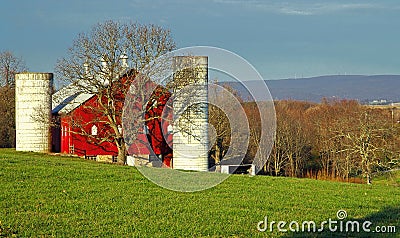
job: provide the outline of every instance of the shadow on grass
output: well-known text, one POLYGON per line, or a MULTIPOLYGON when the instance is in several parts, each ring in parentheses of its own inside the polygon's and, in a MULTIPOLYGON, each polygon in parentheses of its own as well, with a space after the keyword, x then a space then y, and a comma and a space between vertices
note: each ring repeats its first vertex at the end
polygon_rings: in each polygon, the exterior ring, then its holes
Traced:
MULTIPOLYGON (((324 226, 324 230, 320 232, 301 232, 301 223, 299 232, 289 233, 282 236, 287 238, 302 237, 388 237, 392 238, 396 237, 400 237, 400 228, 399 224, 400 218, 400 206, 398 207, 386 207, 380 211, 369 215, 360 219, 353 219, 350 217, 343 220, 343 232, 339 232, 339 223, 337 224, 338 229, 334 232, 330 231, 328 224, 324 226), (346 221, 357 221, 359 224, 359 232, 357 232, 355 227, 352 233, 351 223, 348 229, 351 232, 345 232, 346 228, 346 221), (370 230, 369 232, 363 230, 363 223, 368 221, 372 223, 369 227, 367 226, 370 230), (381 231, 386 230, 386 232, 378 232, 379 229, 381 231), (393 230, 390 233, 389 230, 393 230)), ((316 222, 317 226, 317 231, 320 227, 320 224, 316 222)), ((341 221, 337 219, 332 219, 332 221, 341 221)))

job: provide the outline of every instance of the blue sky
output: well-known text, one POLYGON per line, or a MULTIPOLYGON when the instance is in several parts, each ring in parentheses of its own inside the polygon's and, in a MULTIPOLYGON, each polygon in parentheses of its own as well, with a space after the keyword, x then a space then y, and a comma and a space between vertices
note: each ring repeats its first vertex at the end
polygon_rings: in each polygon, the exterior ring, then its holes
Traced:
POLYGON ((355 0, 332 0, 328 1, 316 0, 283 1, 277 0, 186 0, 156 1, 134 0, 115 1, 105 0, 72 0, 64 1, 42 0, 3 0, 0 5, 0 51, 11 50, 18 56, 23 58, 31 71, 40 71, 53 72, 57 59, 66 55, 68 48, 79 33, 88 31, 93 24, 104 20, 133 21, 158 24, 171 30, 178 47, 206 45, 224 48, 240 55, 252 63, 265 79, 275 79, 337 74, 400 74, 400 1, 394 0, 363 1, 355 0))

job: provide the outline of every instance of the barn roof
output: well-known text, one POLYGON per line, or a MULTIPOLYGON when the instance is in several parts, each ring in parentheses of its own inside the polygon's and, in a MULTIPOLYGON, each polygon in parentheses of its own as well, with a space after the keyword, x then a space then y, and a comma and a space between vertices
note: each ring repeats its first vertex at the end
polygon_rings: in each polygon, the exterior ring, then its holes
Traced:
MULTIPOLYGON (((52 114, 60 113, 64 113, 68 114, 69 113, 78 107, 91 98, 96 95, 93 93, 83 92, 81 87, 76 86, 72 83, 64 87, 59 90, 52 95, 52 114)), ((120 78, 129 76, 134 75, 138 72, 133 69, 129 69, 124 72, 120 78)))
POLYGON ((69 86, 64 87, 52 95, 52 112, 53 114, 58 113, 68 113, 78 107, 89 99, 94 96, 94 94, 84 93, 78 90, 78 88, 71 85, 67 85, 69 86))

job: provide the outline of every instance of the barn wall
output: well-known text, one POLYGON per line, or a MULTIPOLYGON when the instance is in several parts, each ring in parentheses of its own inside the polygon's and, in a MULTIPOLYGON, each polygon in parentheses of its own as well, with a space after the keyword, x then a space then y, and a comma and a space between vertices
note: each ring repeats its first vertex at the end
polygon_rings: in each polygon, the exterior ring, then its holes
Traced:
POLYGON ((61 117, 61 147, 62 153, 66 153, 75 154, 80 156, 89 155, 116 155, 118 151, 114 143, 108 142, 99 143, 99 139, 112 128, 107 127, 103 121, 106 119, 95 109, 98 108, 97 102, 97 96, 94 96, 68 114, 61 117), (82 133, 85 133, 91 134, 91 129, 94 124, 98 129, 98 136, 88 137, 82 133))
MULTIPOLYGON (((96 136, 90 137, 82 135, 82 130, 87 133, 91 134, 91 128, 94 124, 98 128, 99 138, 112 129, 103 122, 108 120, 99 109, 98 99, 95 95, 68 113, 60 115, 60 149, 62 153, 75 154, 81 156, 87 155, 91 156, 98 155, 117 155, 118 151, 114 143, 108 142, 104 142, 100 145, 95 141, 96 136), (79 128, 75 125, 81 125, 79 128)), ((143 132, 137 136, 139 137, 127 148, 129 155, 137 155, 147 157, 152 154, 156 154, 163 159, 168 159, 165 165, 169 166, 169 162, 172 157, 172 150, 168 145, 172 146, 173 135, 168 132, 168 122, 163 124, 160 116, 170 96, 161 86, 155 93, 159 92, 157 107, 152 107, 145 116, 148 135, 143 132), (151 148, 148 147, 148 142, 151 142, 151 148), (165 139, 163 133, 167 135, 165 139)), ((124 95, 119 95, 121 103, 117 103, 118 110, 122 110, 124 98, 124 95)), ((172 118, 172 111, 169 111, 168 117, 172 118)), ((157 87, 152 84, 148 87, 157 87)))

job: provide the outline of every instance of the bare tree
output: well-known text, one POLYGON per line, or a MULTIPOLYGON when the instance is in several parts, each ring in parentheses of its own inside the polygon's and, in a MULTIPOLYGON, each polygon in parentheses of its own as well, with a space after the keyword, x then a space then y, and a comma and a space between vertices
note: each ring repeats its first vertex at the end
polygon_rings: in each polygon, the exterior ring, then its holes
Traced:
MULTIPOLYGON (((79 92, 87 93, 96 95, 97 99, 97 103, 96 107, 90 108, 97 114, 101 114, 102 122, 110 129, 104 138, 98 138, 98 143, 105 141, 112 141, 118 148, 117 163, 125 163, 126 157, 126 147, 121 127, 122 105, 126 94, 133 80, 136 80, 137 73, 141 71, 145 66, 161 55, 175 48, 175 44, 172 38, 169 30, 155 25, 143 25, 135 23, 125 24, 112 21, 106 21, 106 22, 95 25, 89 33, 83 33, 79 35, 69 50, 68 56, 59 60, 56 67, 56 71, 61 78, 75 86, 79 92), (126 77, 121 77, 125 74, 126 77)), ((76 130, 81 134, 90 138, 90 133, 86 130, 76 130)), ((76 126, 83 128, 85 127, 76 121, 76 126)), ((142 87, 136 87, 139 91, 142 87)))
POLYGON ((367 183, 371 183, 371 174, 375 171, 377 167, 387 164, 385 160, 392 158, 395 150, 393 143, 396 138, 396 129, 390 121, 390 112, 377 109, 371 109, 361 105, 357 101, 351 100, 326 101, 307 112, 311 124, 314 125, 314 136, 313 140, 314 151, 318 152, 319 159, 322 169, 322 175, 326 177, 333 178, 349 179, 352 174, 357 175, 361 171, 367 180, 367 183))
POLYGON ((15 92, 14 88, 8 86, 0 87, 0 114, 2 115, 0 118, 0 148, 6 148, 15 147, 15 92))
POLYGON ((392 139, 393 135, 389 123, 381 123, 385 120, 380 112, 371 110, 365 108, 361 108, 355 112, 352 121, 353 127, 349 127, 337 132, 335 138, 339 137, 342 141, 343 149, 337 152, 346 152, 346 161, 354 157, 360 168, 361 168, 366 179, 367 184, 371 184, 372 180, 371 175, 373 171, 373 166, 378 164, 382 158, 382 154, 389 150, 388 142, 392 139), (355 124, 358 127, 354 127, 355 124))
MULTIPOLYGON (((208 122, 212 125, 214 129, 215 135, 213 135, 215 140, 213 145, 210 151, 210 155, 213 160, 212 162, 217 165, 222 159, 226 153, 229 147, 231 139, 231 126, 228 118, 224 111, 216 105, 210 104, 209 107, 209 115, 208 122)), ((230 107, 234 107, 234 104, 226 98, 220 97, 224 95, 218 91, 220 90, 216 87, 212 87, 210 94, 213 95, 220 95, 215 97, 216 103, 218 105, 224 104, 228 104, 230 107)), ((228 85, 226 84, 222 86, 229 91, 234 93, 233 89, 228 85)), ((217 83, 217 80, 214 81, 217 83)))
POLYGON ((0 85, 3 86, 13 86, 15 81, 15 74, 18 73, 22 72, 27 70, 27 69, 24 62, 21 58, 16 57, 12 52, 8 51, 2 51, 4 52, 0 52, 0 85))
POLYGON ((8 51, 0 52, 0 112, 2 116, 0 120, 0 147, 15 147, 15 91, 14 87, 15 83, 15 74, 27 70, 24 62, 21 58, 17 58, 12 52, 8 51))
POLYGON ((264 169, 267 173, 275 175, 283 175, 295 177, 295 176, 299 177, 303 175, 303 169, 310 156, 311 147, 309 142, 307 129, 304 117, 304 113, 311 105, 310 103, 293 101, 275 101, 275 109, 277 121, 276 136, 273 149, 270 157, 268 160, 264 169))

